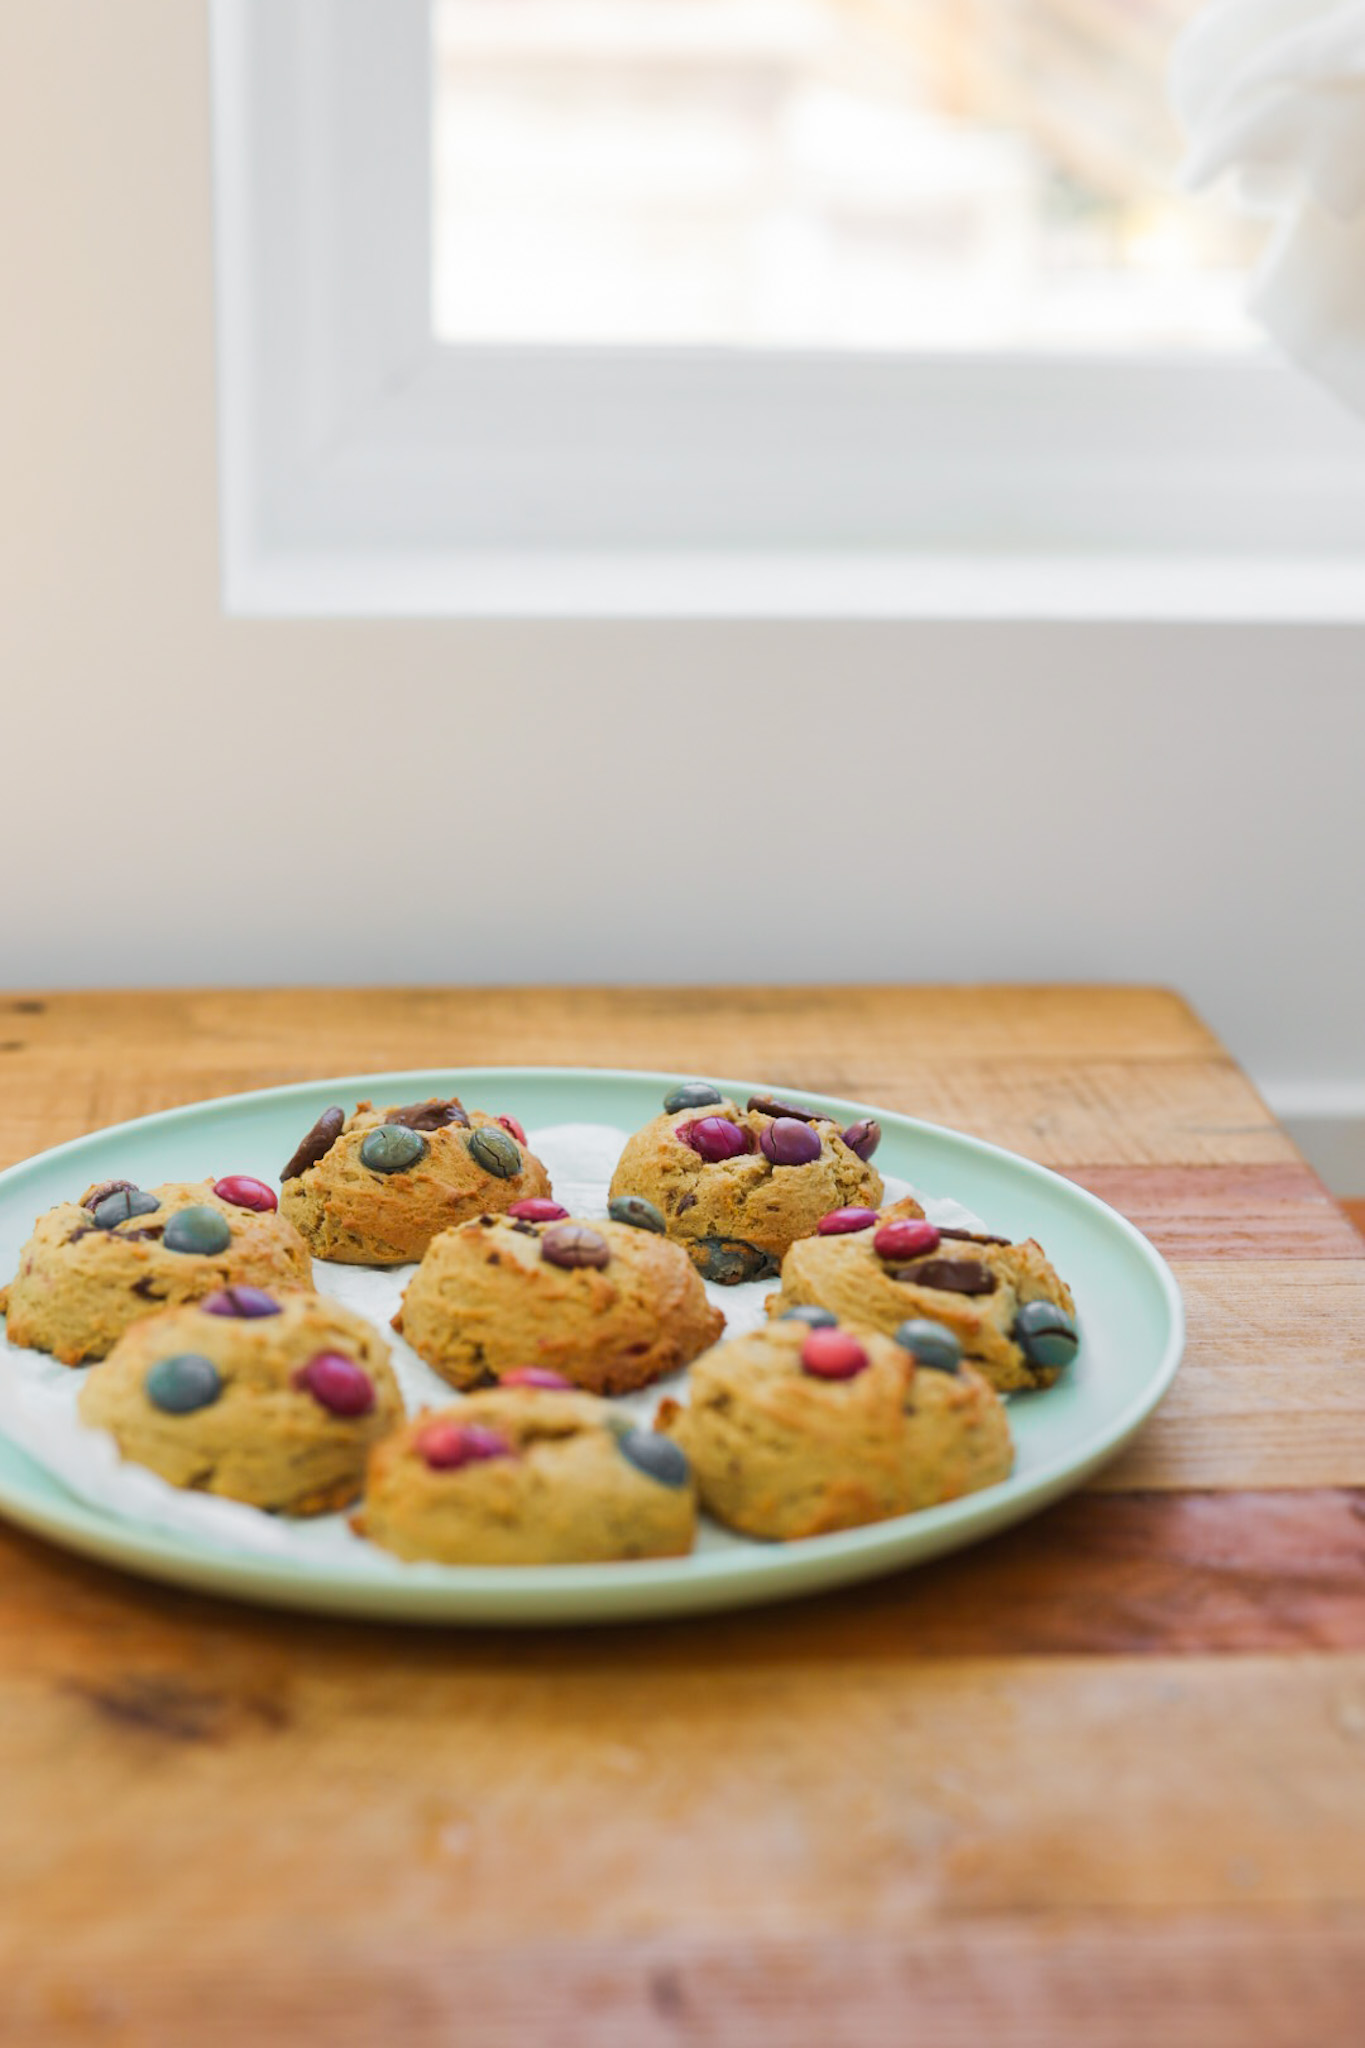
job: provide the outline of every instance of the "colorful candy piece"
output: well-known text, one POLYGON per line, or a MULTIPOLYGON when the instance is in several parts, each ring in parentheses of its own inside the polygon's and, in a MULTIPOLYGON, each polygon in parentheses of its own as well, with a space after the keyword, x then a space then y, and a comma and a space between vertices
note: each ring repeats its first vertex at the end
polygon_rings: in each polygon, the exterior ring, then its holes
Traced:
POLYGON ((1052 1369, 1064 1368, 1072 1362, 1080 1345, 1076 1321, 1064 1310, 1051 1302, 1036 1300, 1023 1305, 1017 1312, 1013 1329, 1014 1340, 1033 1364, 1052 1369))
POLYGON ((884 1260, 913 1259, 934 1251, 940 1244, 940 1233, 934 1225, 922 1219, 909 1219, 903 1218, 890 1221, 877 1230, 873 1240, 874 1251, 884 1260))
POLYGON ((623 1456, 644 1475, 665 1486, 676 1488, 686 1485, 690 1475, 690 1465, 685 1453, 673 1440, 650 1430, 630 1428, 617 1434, 616 1442, 623 1456))
POLYGON ((504 1114, 498 1116, 496 1120, 498 1124, 512 1135, 522 1147, 526 1147, 528 1143, 527 1135, 521 1123, 513 1116, 504 1114))
POLYGON ((838 1318, 834 1313, 826 1309, 812 1305, 801 1305, 785 1311, 779 1319, 780 1321, 793 1320, 806 1324, 809 1328, 833 1328, 837 1326, 838 1318))
POLYGON ((722 1102, 724 1097, 713 1085, 703 1082, 693 1081, 680 1084, 665 1097, 663 1106, 666 1113, 672 1114, 685 1109, 701 1107, 722 1102))
POLYGON ((241 1208, 258 1213, 276 1212, 278 1206, 278 1198, 274 1190, 258 1179, 244 1175, 231 1175, 214 1182, 213 1190, 219 1199, 241 1208))
POLYGON ((221 1375, 212 1361, 200 1354, 182 1353, 160 1360, 150 1368, 144 1381, 144 1390, 153 1405, 169 1414, 186 1414, 203 1408, 217 1401, 222 1390, 221 1375))
POLYGON ((541 1258, 547 1262, 562 1269, 603 1268, 609 1263, 611 1256, 610 1246, 600 1234, 581 1224, 570 1222, 556 1225, 545 1231, 540 1240, 541 1258))
POLYGON ((386 1175, 410 1171, 429 1151, 427 1139, 411 1126, 385 1123, 367 1132, 359 1149, 359 1157, 362 1164, 371 1171, 386 1175))
POLYGON ((694 1151, 707 1163, 717 1163, 749 1153, 754 1149, 753 1136, 748 1130, 722 1117, 712 1116, 676 1127, 674 1134, 677 1140, 694 1151))
POLYGON ((817 1378, 840 1381, 853 1378, 866 1369, 870 1362, 867 1352, 857 1339, 837 1329, 820 1327, 810 1330, 802 1345, 801 1364, 806 1373, 817 1378))
POLYGON ((113 1195, 124 1192, 138 1192, 136 1184, 126 1180, 110 1179, 93 1187, 83 1199, 82 1206, 92 1214, 104 1200, 113 1195))
POLYGON ((432 1470, 455 1470, 467 1464, 515 1455, 512 1446, 499 1432, 480 1424, 462 1424, 452 1421, 438 1421, 427 1426, 416 1439, 416 1450, 432 1470))
POLYGON ((538 1223, 551 1223, 567 1219, 569 1212, 562 1205, 546 1197, 527 1197, 511 1205, 505 1213, 511 1218, 538 1223))
POLYGON ((92 1210, 92 1219, 95 1227, 102 1230, 112 1230, 129 1219, 154 1212, 161 1206, 157 1197, 129 1185, 104 1197, 92 1210))
POLYGON ((530 1366, 516 1369, 501 1376, 501 1386, 524 1387, 542 1390, 572 1391, 574 1383, 560 1374, 548 1368, 530 1366))
POLYGON ((512 1178, 521 1171, 522 1163, 520 1150, 511 1136, 499 1126, 476 1128, 465 1141, 471 1157, 482 1170, 498 1178, 512 1178))
POLYGON ((243 1319, 261 1319, 281 1313, 281 1304, 262 1289, 242 1284, 233 1284, 208 1296, 199 1305, 204 1312, 228 1318, 243 1319))
POLYGON ((878 1223, 879 1215, 877 1211, 867 1207, 851 1206, 829 1212, 818 1221, 817 1234, 842 1234, 860 1232, 878 1223))
POLYGON ((658 1234, 666 1234, 666 1220, 658 1207, 647 1199, 637 1195, 621 1195, 611 1199, 608 1206, 609 1217, 613 1221, 658 1234))
POLYGON ((918 1365, 927 1369, 952 1374, 959 1373, 962 1356, 962 1345, 953 1331, 943 1324, 928 1318, 911 1318, 903 1322, 894 1333, 894 1341, 911 1354, 918 1365))
POLYGON ((843 1143, 866 1163, 871 1159, 881 1142, 882 1132, 880 1124, 873 1119, 859 1119, 841 1132, 843 1143))
POLYGON ((341 1353, 325 1352, 317 1355, 293 1375, 293 1386, 308 1393, 329 1413, 346 1418, 358 1417, 371 1411, 375 1404, 374 1387, 369 1377, 356 1362, 341 1353))
POLYGON ((765 1126, 759 1134, 759 1144, 763 1153, 773 1164, 791 1167, 809 1164, 821 1157, 822 1145, 818 1132, 808 1123, 784 1116, 765 1126))
POLYGON ((231 1227, 221 1212, 206 1205, 191 1205, 175 1213, 167 1222, 162 1237, 163 1248, 179 1253, 206 1256, 214 1256, 226 1250, 231 1240, 231 1227))

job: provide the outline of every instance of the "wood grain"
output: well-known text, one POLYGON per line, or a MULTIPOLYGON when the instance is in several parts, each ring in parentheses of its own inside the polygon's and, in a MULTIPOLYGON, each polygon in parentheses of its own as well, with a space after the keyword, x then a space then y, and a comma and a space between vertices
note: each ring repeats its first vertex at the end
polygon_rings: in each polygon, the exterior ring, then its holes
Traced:
POLYGON ((1365 1975, 1365 1249, 1209 1031, 1162 990, 229 991, 0 997, 0 1160, 172 1103, 331 1072, 461 1063, 579 1063, 749 1074, 882 1102, 974 1130, 1057 1166, 1132 1216, 1175 1260, 1191 1320, 1188 1359, 1165 1405, 1099 1485, 986 1546, 851 1592, 746 1616, 595 1632, 408 1632, 261 1613, 150 1586, 0 1531, 0 2038, 47 2048, 275 2042, 598 2048, 748 2043, 1113 2048, 1356 2048, 1365 1975))

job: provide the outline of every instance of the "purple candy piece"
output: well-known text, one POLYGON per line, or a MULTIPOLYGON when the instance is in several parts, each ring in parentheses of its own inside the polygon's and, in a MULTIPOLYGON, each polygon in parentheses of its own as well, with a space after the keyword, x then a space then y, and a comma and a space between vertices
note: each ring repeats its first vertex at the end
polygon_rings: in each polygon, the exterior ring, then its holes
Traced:
POLYGON ((871 1119, 860 1119, 846 1128, 841 1134, 844 1144, 865 1162, 871 1159, 881 1142, 882 1132, 880 1124, 871 1119))
POLYGON ((797 1166, 808 1164, 820 1157, 822 1147, 819 1133, 807 1123, 783 1117, 764 1127, 760 1133, 759 1144, 764 1155, 776 1165, 797 1166))
POLYGON ((199 1305, 204 1311, 215 1315, 240 1319, 252 1319, 268 1317, 281 1313, 281 1304, 263 1290, 248 1285, 231 1285, 208 1296, 199 1305))
POLYGON ((674 1135, 709 1163, 716 1163, 751 1152, 754 1147, 753 1137, 747 1129, 717 1115, 700 1119, 676 1129, 674 1135))

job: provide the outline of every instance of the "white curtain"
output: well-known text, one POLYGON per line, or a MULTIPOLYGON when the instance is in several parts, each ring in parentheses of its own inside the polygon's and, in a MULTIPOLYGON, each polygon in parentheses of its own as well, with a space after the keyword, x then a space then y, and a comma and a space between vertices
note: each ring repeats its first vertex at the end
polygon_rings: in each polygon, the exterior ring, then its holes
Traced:
POLYGON ((1365 415, 1365 0, 1213 0, 1179 38, 1172 61, 1172 99, 1190 142, 1185 181, 1199 187, 1231 172, 1238 196, 1247 209, 1275 217, 1277 229, 1252 291, 1251 310, 1289 357, 1365 415))

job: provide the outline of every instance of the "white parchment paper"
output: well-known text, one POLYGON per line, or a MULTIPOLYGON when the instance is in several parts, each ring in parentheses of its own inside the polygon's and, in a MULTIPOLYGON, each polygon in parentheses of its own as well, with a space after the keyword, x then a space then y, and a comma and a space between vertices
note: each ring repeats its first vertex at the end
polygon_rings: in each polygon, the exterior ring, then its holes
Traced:
MULTIPOLYGON (((351 1530, 343 1513, 295 1522, 237 1503, 173 1487, 145 1468, 122 1460, 110 1435, 81 1424, 75 1403, 87 1371, 61 1365, 46 1355, 4 1342, 0 1377, 0 1431, 78 1498, 127 1522, 239 1552, 273 1555, 379 1573, 437 1570, 441 1567, 407 1565, 366 1543, 351 1530)), ((389 1342, 396 1375, 409 1412, 461 1399, 388 1326, 415 1267, 372 1269, 315 1260, 313 1284, 377 1326, 389 1342)), ((577 1218, 606 1217, 609 1181, 629 1133, 607 1125, 570 1124, 530 1132, 530 1146, 547 1167, 556 1199, 577 1218)), ((765 1299, 776 1283, 769 1279, 725 1288, 708 1283, 707 1292, 725 1315, 727 1337, 762 1326, 765 1299)), ((885 1175, 887 1203, 913 1191, 934 1223, 981 1229, 981 1220, 951 1199, 931 1197, 885 1175)), ((685 1370, 615 1404, 648 1422, 665 1392, 686 1400, 685 1370)), ((703 1520, 697 1548, 722 1547, 745 1541, 703 1520)))

